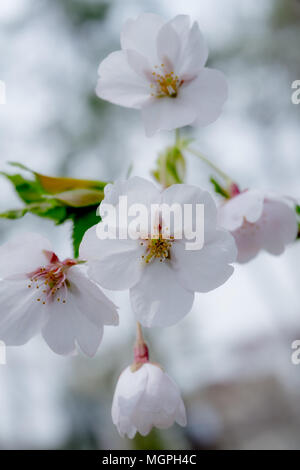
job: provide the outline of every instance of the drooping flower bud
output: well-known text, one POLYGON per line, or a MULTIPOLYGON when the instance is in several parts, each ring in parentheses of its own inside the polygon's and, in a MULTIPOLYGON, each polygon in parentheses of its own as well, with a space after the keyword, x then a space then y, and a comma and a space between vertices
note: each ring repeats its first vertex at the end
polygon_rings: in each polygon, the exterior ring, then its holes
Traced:
POLYGON ((185 407, 180 394, 179 388, 171 378, 157 365, 148 362, 141 365, 138 370, 132 372, 131 367, 127 367, 122 373, 118 381, 113 400, 112 409, 112 419, 122 437, 126 435, 130 438, 133 438, 137 432, 144 436, 148 434, 154 426, 160 429, 165 429, 172 426, 175 421, 182 426, 186 426, 186 414, 185 407))

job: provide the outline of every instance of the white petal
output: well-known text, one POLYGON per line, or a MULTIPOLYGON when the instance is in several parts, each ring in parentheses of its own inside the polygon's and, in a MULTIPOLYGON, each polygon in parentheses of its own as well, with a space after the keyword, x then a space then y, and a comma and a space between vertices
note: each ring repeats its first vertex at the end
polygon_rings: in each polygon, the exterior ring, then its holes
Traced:
POLYGON ((184 427, 187 425, 187 421, 186 410, 183 401, 181 400, 178 406, 175 419, 178 424, 184 427))
POLYGON ((7 278, 20 274, 26 274, 31 272, 44 265, 48 261, 43 250, 51 251, 51 245, 49 241, 40 235, 35 233, 24 233, 14 238, 0 247, 0 277, 7 278))
POLYGON ((174 204, 179 204, 182 209, 182 214, 184 214, 184 205, 189 203, 192 207, 194 220, 192 226, 194 231, 196 228, 196 222, 201 223, 201 227, 204 223, 205 240, 208 241, 210 236, 210 232, 216 230, 217 216, 217 210, 216 205, 212 197, 208 192, 203 190, 196 186, 184 184, 174 184, 163 191, 161 197, 162 203, 168 204, 170 207, 174 204), (197 221, 195 216, 197 204, 204 206, 204 221, 200 220, 197 221))
POLYGON ((129 65, 127 55, 125 51, 117 51, 112 53, 105 59, 101 63, 98 70, 99 78, 97 85, 96 92, 99 97, 118 105, 139 109, 142 105, 146 103, 150 96, 151 92, 149 82, 144 78, 137 74, 129 65))
MULTIPOLYGON (((127 239, 123 240, 118 238, 101 240, 97 237, 95 226, 86 232, 80 247, 80 257, 84 259, 88 260, 89 274, 92 278, 102 286, 112 290, 126 289, 131 287, 137 283, 141 276, 142 264, 142 256, 145 250, 138 240, 127 239)), ((100 207, 100 212, 103 216, 102 210, 103 204, 110 204, 116 207, 118 213, 119 210, 119 196, 126 196, 128 209, 133 204, 142 204, 149 209, 151 203, 158 203, 160 200, 160 193, 156 186, 143 178, 134 177, 124 181, 119 181, 114 184, 108 186, 105 191, 105 197, 100 207)))
POLYGON ((137 321, 146 327, 164 327, 173 325, 183 318, 192 308, 194 298, 194 294, 181 286, 178 282, 172 270, 167 261, 162 263, 156 260, 145 267, 143 274, 140 280, 130 291, 131 305, 137 321))
POLYGON ((170 20, 168 24, 170 24, 174 29, 178 35, 182 43, 186 38, 190 30, 190 17, 187 15, 178 15, 171 20, 170 20))
POLYGON ((159 58, 160 63, 163 63, 167 72, 171 72, 175 70, 175 66, 180 52, 180 42, 179 37, 177 33, 170 23, 166 23, 160 30, 157 37, 157 54, 159 58))
POLYGON ((191 124, 195 121, 197 114, 197 107, 195 104, 195 100, 191 99, 186 99, 186 87, 181 87, 177 97, 173 98, 168 97, 156 98, 152 98, 142 109, 142 117, 146 134, 149 137, 153 136, 156 131, 163 130, 171 130, 191 124))
POLYGON ((117 426, 118 430, 123 438, 126 433, 129 438, 133 438, 136 432, 136 428, 132 421, 132 415, 137 404, 144 394, 147 378, 147 371, 142 367, 136 372, 132 373, 129 366, 122 373, 119 378, 113 399, 112 410, 112 421, 117 426))
POLYGON ((145 399, 141 402, 140 406, 144 411, 159 412, 163 410, 170 415, 175 413, 179 402, 180 392, 178 386, 168 374, 166 374, 159 366, 147 363, 142 366, 148 369, 148 378, 145 399))
MULTIPOLYGON (((141 435, 147 435, 154 426, 161 429, 166 429, 172 425, 178 415, 178 408, 183 404, 178 387, 172 379, 157 366, 146 362, 141 369, 147 370, 147 379, 144 392, 132 414, 131 420, 141 435)), ((183 419, 179 420, 183 423, 183 419)))
POLYGON ((262 215, 264 200, 264 193, 258 190, 248 190, 226 201, 218 210, 218 221, 221 226, 229 230, 235 230, 243 224, 245 218, 248 222, 253 223, 257 221, 262 215))
POLYGON ((116 306, 108 299, 97 285, 89 279, 79 266, 75 266, 69 269, 67 277, 70 284, 69 288, 76 303, 78 310, 92 322, 101 327, 104 325, 118 325, 119 321, 116 306))
POLYGON ((203 68, 195 79, 186 87, 190 99, 194 99, 195 104, 197 108, 197 117, 193 125, 196 126, 205 126, 210 124, 216 120, 222 112, 222 108, 228 96, 228 88, 226 78, 220 71, 207 68, 203 68))
POLYGON ((37 301, 38 295, 38 291, 32 288, 28 288, 29 284, 27 280, 16 281, 8 280, 0 281, 1 314, 0 315, 0 340, 2 340, 8 345, 23 345, 39 332, 47 319, 46 311, 43 305, 37 301))
POLYGON ((131 19, 127 20, 123 27, 121 34, 121 45, 122 49, 131 49, 137 51, 149 59, 154 66, 158 61, 156 50, 156 38, 160 29, 164 25, 164 20, 160 16, 150 13, 143 13, 136 19, 131 19))
POLYGON ((84 353, 91 357, 95 355, 100 344, 103 334, 103 327, 91 322, 83 313, 79 311, 76 301, 76 297, 70 292, 66 300, 66 303, 58 302, 54 300, 52 304, 46 304, 46 308, 49 318, 42 330, 42 335, 49 346, 56 354, 67 355, 73 354, 76 349, 77 344, 84 353))
POLYGON ((205 243, 202 249, 193 251, 186 250, 184 241, 174 241, 171 253, 171 263, 178 279, 185 288, 193 291, 202 292, 207 292, 216 288, 223 284, 232 274, 234 270, 230 263, 236 261, 237 251, 234 239, 230 233, 224 230, 216 230, 213 236, 212 233, 209 241, 205 243))
MULTIPOLYGON (((156 203, 160 201, 160 192, 157 186, 148 180, 137 176, 135 176, 125 180, 120 180, 116 182, 105 187, 105 197, 102 203, 110 204, 118 206, 120 196, 127 196, 128 207, 133 204, 137 203, 146 205, 148 207, 152 203, 156 203)), ((101 204, 100 206, 100 215, 101 213, 101 204)))
POLYGON ((203 68, 195 79, 182 85, 179 89, 176 97, 151 98, 142 108, 142 116, 147 136, 152 136, 157 130, 171 130, 188 125, 201 126, 205 126, 215 121, 221 113, 223 104, 227 98, 228 92, 226 79, 222 73, 214 69, 203 68))
POLYGON ((134 50, 127 50, 126 53, 128 63, 132 70, 144 80, 148 81, 149 83, 149 94, 150 92, 150 86, 152 79, 152 70, 148 60, 142 55, 138 52, 134 50))
POLYGON ((194 23, 192 27, 187 34, 184 29, 182 40, 180 56, 178 58, 176 66, 176 73, 181 79, 185 80, 189 80, 195 77, 200 71, 204 66, 208 56, 208 49, 201 32, 197 23, 194 23))
POLYGON ((149 434, 153 426, 153 415, 150 413, 141 413, 137 410, 133 419, 134 419, 135 424, 138 432, 143 436, 145 436, 149 434))
POLYGON ((88 261, 88 272, 89 276, 103 287, 114 290, 121 290, 130 288, 137 283, 140 278, 142 270, 142 256, 144 249, 140 244, 138 240, 130 240, 110 239, 100 240, 96 234, 96 228, 92 227, 84 235, 80 248, 80 257, 88 261))

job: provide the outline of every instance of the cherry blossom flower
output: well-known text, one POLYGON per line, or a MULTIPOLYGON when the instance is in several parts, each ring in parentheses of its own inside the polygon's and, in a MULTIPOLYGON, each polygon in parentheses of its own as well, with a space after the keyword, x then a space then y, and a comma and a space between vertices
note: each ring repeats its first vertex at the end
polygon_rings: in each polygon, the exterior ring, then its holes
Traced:
POLYGON ((186 204, 204 204, 204 244, 202 249, 190 251, 186 249, 186 238, 177 239, 170 233, 170 237, 163 236, 165 221, 161 219, 158 234, 151 239, 152 230, 140 238, 114 239, 108 238, 100 240, 97 236, 97 226, 92 227, 86 232, 80 247, 80 256, 88 261, 89 275, 103 287, 113 290, 121 290, 130 289, 131 305, 137 321, 146 327, 174 325, 191 310, 194 299, 194 292, 207 292, 221 286, 231 275, 234 269, 231 265, 236 259, 236 249, 233 237, 226 230, 217 228, 217 208, 210 194, 195 186, 183 184, 173 185, 161 192, 154 184, 140 177, 135 177, 106 186, 104 199, 100 206, 100 214, 105 204, 110 204, 117 207, 120 196, 127 196, 128 208, 133 203, 143 204, 151 213, 151 206, 157 203, 171 206, 175 203, 182 207, 186 204))
POLYGON ((118 317, 116 308, 112 302, 105 296, 97 285, 87 277, 83 267, 77 260, 71 259, 60 260, 52 250, 50 242, 38 234, 28 233, 17 237, 0 247, 0 290, 1 302, 0 325, 0 338, 8 345, 21 345, 26 343, 35 335, 40 332, 51 349, 56 353, 65 355, 75 353, 77 344, 86 355, 92 356, 96 353, 102 338, 104 325, 118 325, 118 317))
POLYGON ((244 263, 252 259, 262 250, 264 250, 274 255, 279 255, 283 253, 286 245, 293 242, 296 238, 298 229, 297 221, 295 212, 286 200, 271 194, 266 194, 262 191, 255 189, 251 189, 237 194, 233 197, 221 205, 218 211, 218 220, 220 225, 231 232, 235 239, 238 250, 237 262, 244 263))
POLYGON ((128 366, 122 373, 118 381, 113 400, 112 409, 112 419, 122 437, 126 435, 130 438, 133 438, 137 432, 144 436, 148 434, 154 426, 160 429, 165 429, 172 426, 175 421, 182 426, 186 426, 186 414, 184 405, 178 387, 172 379, 157 365, 147 362, 134 371, 128 366))
POLYGON ((121 33, 121 50, 112 53, 100 64, 98 72, 99 78, 96 90, 98 96, 115 104, 141 110, 142 116, 147 136, 152 136, 157 130, 170 130, 188 125, 205 126, 213 122, 219 117, 223 105, 227 98, 227 85, 226 80, 222 73, 216 70, 204 67, 209 53, 198 25, 195 21, 191 27, 189 15, 179 15, 167 23, 159 15, 144 13, 136 19, 129 19, 125 24, 121 33))

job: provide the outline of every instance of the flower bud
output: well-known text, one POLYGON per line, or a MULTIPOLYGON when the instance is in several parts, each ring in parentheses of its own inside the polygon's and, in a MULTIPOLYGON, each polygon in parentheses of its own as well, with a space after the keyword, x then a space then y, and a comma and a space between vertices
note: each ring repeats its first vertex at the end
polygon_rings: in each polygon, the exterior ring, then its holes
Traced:
POLYGON ((130 438, 133 438, 137 432, 144 436, 148 434, 154 426, 160 429, 165 429, 171 426, 175 421, 182 426, 186 426, 186 414, 185 407, 180 394, 179 388, 167 374, 157 365, 148 362, 141 365, 136 371, 132 371, 131 367, 127 367, 122 373, 118 381, 113 400, 112 409, 112 419, 122 437, 126 435, 130 438))
POLYGON ((157 160, 157 168, 153 172, 153 176, 165 189, 173 184, 178 184, 183 183, 185 178, 186 172, 186 165, 184 157, 180 150, 176 146, 167 148, 165 152, 160 154, 157 160))

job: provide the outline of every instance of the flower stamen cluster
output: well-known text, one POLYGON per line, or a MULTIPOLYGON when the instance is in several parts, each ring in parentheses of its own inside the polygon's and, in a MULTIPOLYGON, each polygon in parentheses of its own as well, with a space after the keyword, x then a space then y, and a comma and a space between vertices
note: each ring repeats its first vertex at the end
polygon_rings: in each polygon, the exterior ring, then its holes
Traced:
POLYGON ((158 238, 147 239, 141 242, 142 247, 146 242, 146 255, 142 255, 142 259, 145 261, 146 265, 155 259, 159 259, 160 263, 166 260, 166 259, 170 259, 170 249, 174 240, 174 237, 170 237, 170 239, 162 238, 164 237, 160 234, 158 238))
MULTIPOLYGON (((149 84, 152 91, 151 96, 159 98, 166 97, 176 98, 177 96, 178 90, 184 81, 179 79, 178 75, 175 75, 173 71, 167 72, 164 68, 166 64, 161 64, 160 69, 161 74, 156 71, 152 72, 153 79, 153 83, 149 84)), ((154 67, 158 69, 160 67, 156 66, 154 67)))
POLYGON ((40 267, 36 270, 28 274, 30 280, 30 284, 28 284, 28 288, 32 288, 41 289, 41 296, 35 300, 39 302, 46 306, 46 302, 51 302, 55 300, 64 304, 66 303, 66 294, 68 285, 68 281, 66 277, 66 273, 70 267, 76 265, 76 261, 68 258, 61 262, 58 257, 54 253, 46 252, 50 262, 48 265, 40 267), (63 294, 59 297, 59 291, 63 294))

